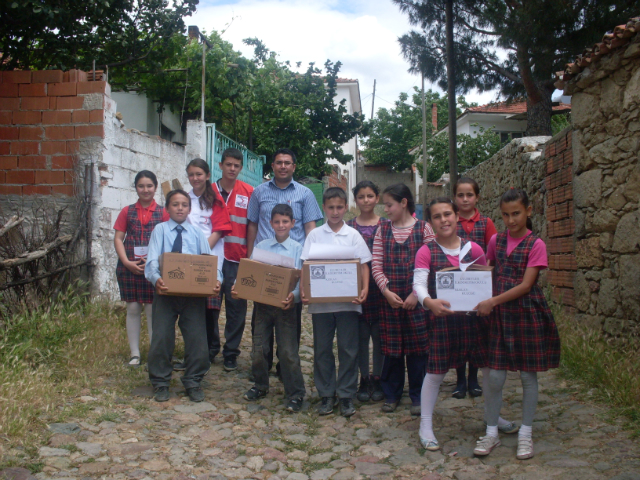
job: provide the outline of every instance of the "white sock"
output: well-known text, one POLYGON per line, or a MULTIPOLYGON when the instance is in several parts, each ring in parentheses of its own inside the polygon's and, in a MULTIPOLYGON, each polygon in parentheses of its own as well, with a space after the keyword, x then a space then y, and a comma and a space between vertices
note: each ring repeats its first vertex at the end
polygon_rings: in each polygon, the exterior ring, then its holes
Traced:
POLYGON ((532 426, 529 426, 521 425, 519 431, 519 435, 518 433, 519 438, 531 438, 532 436, 532 426))
POLYGON ((498 426, 488 426, 487 424, 486 431, 486 436, 494 437, 498 437, 499 436, 498 431, 498 426))
POLYGON ((427 373, 423 381, 423 384, 421 392, 421 418, 419 434, 421 439, 430 440, 437 440, 434 434, 432 422, 433 414, 439 391, 440 386, 446 374, 431 374, 427 373))
POLYGON ((151 343, 152 335, 152 304, 145 304, 144 306, 144 310, 146 318, 148 333, 149 340, 149 344, 151 343))
MULTIPOLYGON (((488 382, 489 374, 489 367, 484 367, 480 369, 482 372, 482 381, 483 395, 485 396, 485 400, 484 404, 485 408, 485 413, 486 415, 487 395, 487 391, 488 391, 487 387, 486 382, 488 382)), ((506 420, 499 416, 498 422, 498 426, 506 425, 512 423, 506 420)))
POLYGON ((140 338, 142 304, 135 302, 127 302, 126 329, 131 353, 131 357, 140 356, 139 344, 140 338))

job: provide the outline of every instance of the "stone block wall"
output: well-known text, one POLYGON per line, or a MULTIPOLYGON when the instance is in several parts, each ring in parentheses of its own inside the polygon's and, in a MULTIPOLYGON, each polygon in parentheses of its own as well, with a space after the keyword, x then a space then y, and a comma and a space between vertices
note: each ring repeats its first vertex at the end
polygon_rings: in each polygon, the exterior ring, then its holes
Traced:
POLYGON ((640 35, 636 34, 629 44, 597 59, 565 85, 565 94, 572 94, 573 150, 573 174, 576 272, 575 281, 575 305, 582 321, 611 335, 636 335, 640 333, 640 282, 638 278, 640 265, 640 35))
MULTIPOLYGON (((399 183, 403 183, 409 187, 415 199, 416 194, 415 187, 415 180, 414 175, 410 172, 389 172, 385 166, 369 165, 365 165, 363 171, 363 180, 368 180, 377 185, 381 193, 387 187, 399 183)), ((382 195, 379 201, 382 202, 382 195)))

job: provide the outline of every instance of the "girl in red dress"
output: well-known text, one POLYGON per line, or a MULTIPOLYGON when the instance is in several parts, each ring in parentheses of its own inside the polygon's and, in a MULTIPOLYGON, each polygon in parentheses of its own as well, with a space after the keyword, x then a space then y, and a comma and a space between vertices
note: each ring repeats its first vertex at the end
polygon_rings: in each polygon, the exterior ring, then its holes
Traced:
POLYGON ((485 385, 485 395, 487 428, 485 436, 480 438, 474 451, 476 455, 488 455, 500 442, 498 434, 498 417, 502 402, 502 391, 508 371, 520 371, 523 391, 522 411, 523 417, 518 438, 517 459, 527 459, 533 457, 532 426, 538 399, 537 373, 558 367, 560 356, 560 340, 554 319, 541 289, 537 283, 539 271, 548 265, 546 247, 543 241, 531 232, 531 207, 527 194, 521 189, 510 189, 502 196, 500 206, 507 230, 492 237, 487 248, 487 260, 495 265, 494 280, 494 297, 479 304, 476 308, 479 315, 491 315, 490 340, 488 355, 489 378, 485 385))
POLYGON ((137 202, 122 209, 114 226, 115 234, 114 245, 118 258, 116 274, 122 301, 126 302, 127 313, 126 320, 126 326, 130 350, 129 366, 134 367, 140 366, 140 354, 139 345, 141 329, 141 317, 143 306, 146 314, 149 341, 152 334, 152 318, 151 305, 153 300, 154 288, 145 278, 144 271, 149 240, 154 227, 158 224, 169 219, 168 212, 161 206, 157 205, 154 199, 158 183, 155 173, 143 169, 135 176, 134 184, 138 198, 137 202))

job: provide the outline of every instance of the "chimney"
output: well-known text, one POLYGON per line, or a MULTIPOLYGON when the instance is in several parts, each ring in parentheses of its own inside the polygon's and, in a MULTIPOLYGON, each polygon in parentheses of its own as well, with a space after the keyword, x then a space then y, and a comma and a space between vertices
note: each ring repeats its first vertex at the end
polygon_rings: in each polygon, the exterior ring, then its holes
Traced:
POLYGON ((437 109, 437 105, 438 104, 434 103, 432 105, 432 123, 433 129, 437 131, 438 129, 438 120, 437 109))

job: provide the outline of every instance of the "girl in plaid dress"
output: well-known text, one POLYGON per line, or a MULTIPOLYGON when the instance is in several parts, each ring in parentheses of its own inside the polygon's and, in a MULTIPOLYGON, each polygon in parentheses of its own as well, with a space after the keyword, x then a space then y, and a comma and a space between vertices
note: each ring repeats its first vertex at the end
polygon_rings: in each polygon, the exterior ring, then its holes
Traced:
POLYGON ((386 213, 390 221, 382 223, 379 227, 374 238, 372 268, 374 279, 385 299, 383 315, 380 320, 380 333, 383 362, 381 378, 381 385, 386 399, 381 411, 388 413, 395 411, 400 402, 404 388, 405 374, 405 361, 409 382, 409 394, 412 404, 410 411, 412 415, 420 415, 420 396, 427 357, 427 324, 425 311, 420 305, 417 309, 418 300, 412 289, 415 257, 419 248, 434 239, 433 230, 429 224, 412 216, 415 211, 415 205, 412 193, 405 184, 397 184, 386 188, 383 193, 383 201, 386 213))
MULTIPOLYGON (((459 210, 459 218, 457 228, 458 237, 477 243, 485 253, 488 243, 492 236, 497 233, 495 226, 491 219, 481 214, 476 207, 479 198, 480 188, 476 181, 468 177, 461 177, 453 187, 453 194, 455 202, 459 210)), ((452 396, 459 399, 465 398, 468 386, 469 396, 476 397, 482 395, 482 389, 478 382, 478 367, 469 363, 469 376, 467 385, 466 364, 457 368, 457 385, 452 396)), ((483 321, 483 333, 488 334, 489 322, 483 321)))
POLYGON ((116 273, 121 299, 127 306, 126 327, 130 350, 129 366, 137 368, 140 364, 140 354, 139 345, 141 329, 141 317, 143 306, 146 314, 149 340, 152 334, 152 318, 151 305, 153 300, 154 288, 145 278, 144 271, 149 240, 152 230, 157 224, 169 220, 169 215, 164 208, 157 205, 154 199, 158 183, 155 174, 144 169, 136 175, 134 182, 138 200, 135 204, 123 208, 118 217, 114 226, 115 234, 114 245, 118 258, 116 273))
MULTIPOLYGON (((378 288, 370 288, 366 302, 362 306, 363 311, 359 321, 359 346, 358 359, 360 374, 360 383, 357 395, 358 400, 364 402, 371 400, 378 402, 385 398, 380 383, 380 376, 382 368, 382 356, 380 344, 380 337, 379 324, 384 298, 378 288), (369 345, 371 340, 373 344, 373 370, 369 376, 369 345)), ((353 190, 353 194, 360 212, 359 216, 346 222, 351 227, 357 230, 362 236, 371 251, 373 251, 373 243, 375 234, 381 223, 387 220, 375 214, 375 207, 379 200, 379 189, 373 182, 365 180, 358 183, 353 190)), ((374 281, 372 275, 369 284, 373 285, 374 281)))
POLYGON ((421 247, 416 256, 414 276, 414 289, 421 304, 428 310, 429 346, 429 355, 421 395, 421 408, 420 441, 427 450, 434 451, 440 448, 432 427, 432 418, 441 383, 449 369, 465 365, 467 361, 483 368, 487 362, 486 344, 478 341, 480 336, 478 324, 475 317, 460 313, 454 313, 449 302, 437 298, 436 289, 436 272, 446 268, 459 266, 461 261, 482 265, 486 264, 484 253, 478 244, 460 238, 457 233, 458 209, 455 203, 448 197, 439 197, 430 202, 428 213, 430 222, 436 233, 435 241, 421 247))
POLYGON ((523 418, 518 437, 517 459, 527 459, 533 457, 532 424, 537 404, 538 394, 537 373, 558 367, 560 356, 560 341, 555 321, 537 280, 539 271, 547 266, 546 246, 542 240, 532 234, 530 217, 532 209, 527 195, 523 190, 511 188, 501 198, 501 211, 507 230, 492 237, 487 250, 487 259, 496 265, 494 279, 494 297, 479 304, 476 309, 479 315, 491 315, 489 358, 490 375, 485 390, 487 430, 485 436, 480 438, 474 451, 475 455, 488 455, 499 443, 497 420, 502 402, 502 389, 506 379, 507 371, 520 371, 523 390, 523 418))

